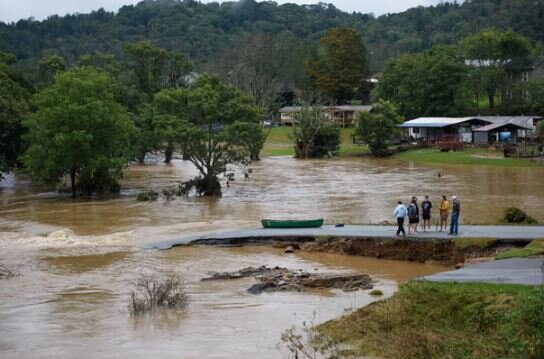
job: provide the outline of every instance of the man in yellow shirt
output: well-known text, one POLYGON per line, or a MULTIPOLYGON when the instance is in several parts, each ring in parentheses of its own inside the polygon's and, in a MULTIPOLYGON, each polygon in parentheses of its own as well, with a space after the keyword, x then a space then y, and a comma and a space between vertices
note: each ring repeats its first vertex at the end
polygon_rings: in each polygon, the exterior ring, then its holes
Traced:
POLYGON ((447 222, 449 210, 449 203, 445 194, 442 198, 442 200, 439 208, 440 212, 440 232, 444 231, 442 230, 447 230, 447 222))

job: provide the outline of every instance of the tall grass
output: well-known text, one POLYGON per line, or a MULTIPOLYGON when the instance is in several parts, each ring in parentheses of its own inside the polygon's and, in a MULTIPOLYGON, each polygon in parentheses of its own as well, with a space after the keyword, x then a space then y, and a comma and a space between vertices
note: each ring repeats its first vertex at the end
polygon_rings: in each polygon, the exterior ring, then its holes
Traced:
POLYGON ((441 283, 410 283, 401 286, 400 291, 391 298, 373 304, 341 319, 326 323, 318 327, 320 332, 343 344, 350 344, 357 355, 373 355, 389 358, 484 358, 539 359, 544 358, 544 289, 526 286, 508 285, 441 283))

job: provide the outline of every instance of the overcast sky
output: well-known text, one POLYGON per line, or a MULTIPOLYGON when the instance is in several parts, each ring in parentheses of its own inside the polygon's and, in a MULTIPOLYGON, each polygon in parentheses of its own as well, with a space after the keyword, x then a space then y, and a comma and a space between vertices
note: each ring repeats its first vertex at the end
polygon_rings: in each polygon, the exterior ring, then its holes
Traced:
MULTIPOLYGON (((81 13, 87 13, 102 7, 109 11, 117 11, 122 5, 135 4, 141 0, 0 0, 0 21, 9 22, 16 21, 22 18, 26 18, 33 17, 38 20, 42 20, 48 16, 56 14, 63 15, 76 12, 81 13)), ((356 11, 366 13, 372 13, 379 15, 386 13, 400 12, 412 7, 421 5, 426 6, 436 4, 441 0, 335 0, 321 1, 328 3, 333 3, 336 7, 345 11, 356 11)), ((315 3, 320 0, 276 0, 277 3, 295 3, 300 4, 315 3)), ((205 0, 204 2, 211 2, 211 0, 205 0)))

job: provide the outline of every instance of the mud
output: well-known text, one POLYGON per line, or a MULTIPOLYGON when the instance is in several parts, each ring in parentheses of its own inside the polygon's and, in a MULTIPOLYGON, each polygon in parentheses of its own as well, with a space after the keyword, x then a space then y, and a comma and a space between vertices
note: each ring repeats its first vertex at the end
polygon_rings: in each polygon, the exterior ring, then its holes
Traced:
POLYGON ((321 238, 301 245, 301 250, 311 252, 320 252, 371 257, 383 259, 403 260, 417 262, 435 262, 447 265, 462 265, 465 261, 469 261, 474 258, 494 258, 495 255, 514 246, 522 246, 526 244, 525 242, 519 242, 513 243, 497 240, 489 242, 489 245, 481 247, 476 246, 459 249, 452 240, 429 240, 407 239, 361 238, 342 238, 330 237, 328 238, 321 238))
POLYGON ((311 273, 301 270, 292 270, 280 267, 271 267, 262 266, 260 267, 247 267, 234 272, 230 272, 212 273, 210 277, 203 278, 202 281, 239 279, 242 278, 253 277, 260 282, 249 287, 248 292, 254 294, 259 294, 263 292, 293 291, 302 292, 308 289, 340 289, 347 292, 352 291, 373 289, 373 285, 370 276, 363 274, 331 274, 311 273))

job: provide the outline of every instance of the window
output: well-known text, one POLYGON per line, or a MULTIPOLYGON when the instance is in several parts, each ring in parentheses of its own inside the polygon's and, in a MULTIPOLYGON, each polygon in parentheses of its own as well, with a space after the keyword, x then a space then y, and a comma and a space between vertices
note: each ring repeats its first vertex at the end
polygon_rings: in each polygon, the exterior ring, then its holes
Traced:
POLYGON ((506 92, 506 98, 509 100, 511 100, 513 96, 512 95, 512 91, 511 89, 507 89, 506 92))
POLYGON ((523 90, 522 95, 524 100, 526 101, 530 101, 530 95, 529 91, 525 90, 523 90))
POLYGON ((522 73, 522 81, 524 82, 528 82, 529 80, 529 73, 530 72, 526 71, 522 73))
POLYGON ((419 134, 420 130, 419 128, 413 128, 412 130, 414 131, 411 131, 415 134, 419 134))

